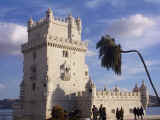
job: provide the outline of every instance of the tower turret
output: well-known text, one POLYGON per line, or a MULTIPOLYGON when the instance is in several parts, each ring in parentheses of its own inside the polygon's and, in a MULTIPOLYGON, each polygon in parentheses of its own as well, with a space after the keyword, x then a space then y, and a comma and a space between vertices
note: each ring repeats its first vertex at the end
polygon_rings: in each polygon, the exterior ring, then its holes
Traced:
POLYGON ((143 79, 142 84, 140 87, 141 99, 141 101, 143 106, 146 110, 147 105, 148 107, 149 100, 149 96, 146 85, 145 84, 143 79))
POLYGON ((139 91, 138 84, 136 82, 134 89, 133 87, 133 92, 138 92, 139 91))
POLYGON ((75 19, 70 13, 67 19, 68 21, 68 38, 69 40, 80 41, 81 39, 81 25, 82 25, 81 21, 79 17, 75 19))
POLYGON ((77 24, 77 28, 80 34, 81 34, 82 25, 80 17, 77 17, 76 22, 77 24))
POLYGON ((92 97, 96 96, 96 87, 94 83, 92 85, 92 97))
POLYGON ((49 8, 48 9, 46 12, 46 18, 48 22, 49 20, 49 22, 53 20, 54 19, 52 10, 53 9, 49 8))
POLYGON ((71 13, 70 15, 69 13, 68 18, 68 22, 69 24, 73 24, 74 18, 71 13))
POLYGON ((116 84, 115 87, 113 90, 115 92, 120 92, 120 90, 116 84))
POLYGON ((72 31, 73 23, 74 19, 71 14, 69 14, 68 19, 68 39, 71 40, 72 40, 72 31))
POLYGON ((86 88, 89 93, 92 97, 95 96, 96 96, 96 87, 92 80, 91 81, 91 77, 90 76, 88 83, 86 84, 86 88))
POLYGON ((106 85, 105 85, 103 90, 106 91, 107 91, 107 89, 106 85))
POLYGON ((28 30, 31 29, 32 25, 33 27, 34 22, 32 18, 30 18, 28 22, 28 30))

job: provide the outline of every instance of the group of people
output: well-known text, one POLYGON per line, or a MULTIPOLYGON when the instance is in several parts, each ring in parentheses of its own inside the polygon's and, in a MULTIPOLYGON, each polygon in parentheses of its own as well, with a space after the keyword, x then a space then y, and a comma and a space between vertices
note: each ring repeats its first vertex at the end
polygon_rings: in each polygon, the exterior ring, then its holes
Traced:
POLYGON ((124 111, 122 107, 120 108, 122 109, 118 109, 117 107, 116 112, 116 116, 117 120, 123 120, 124 116, 124 111))
POLYGON ((99 109, 94 105, 93 104, 92 112, 93 116, 93 120, 106 120, 106 108, 102 106, 104 105, 101 104, 99 109))
POLYGON ((144 113, 143 107, 139 108, 140 107, 135 108, 137 107, 134 107, 133 112, 135 119, 136 120, 137 120, 138 117, 138 120, 140 116, 142 120, 143 119, 144 113))

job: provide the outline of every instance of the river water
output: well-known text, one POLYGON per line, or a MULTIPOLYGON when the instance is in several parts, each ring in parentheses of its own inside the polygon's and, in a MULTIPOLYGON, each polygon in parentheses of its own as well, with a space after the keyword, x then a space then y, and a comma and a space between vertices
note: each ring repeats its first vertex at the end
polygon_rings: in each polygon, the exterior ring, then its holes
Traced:
MULTIPOLYGON (((0 109, 0 120, 13 120, 12 117, 12 109, 0 109)), ((160 107, 149 107, 148 109, 147 107, 146 114, 149 115, 160 115, 160 107)))

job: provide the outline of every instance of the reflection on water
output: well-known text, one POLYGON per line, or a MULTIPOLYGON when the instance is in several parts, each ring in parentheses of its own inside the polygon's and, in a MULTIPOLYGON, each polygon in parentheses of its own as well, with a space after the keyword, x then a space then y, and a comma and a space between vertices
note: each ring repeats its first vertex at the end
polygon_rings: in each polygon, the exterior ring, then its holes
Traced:
POLYGON ((148 107, 146 111, 146 114, 149 115, 160 115, 160 107, 148 107))
POLYGON ((12 120, 12 109, 0 109, 0 120, 12 120))
MULTIPOLYGON (((12 120, 12 109, 0 109, 0 120, 12 120)), ((146 114, 149 115, 160 115, 160 107, 149 107, 148 109, 147 107, 146 114)))

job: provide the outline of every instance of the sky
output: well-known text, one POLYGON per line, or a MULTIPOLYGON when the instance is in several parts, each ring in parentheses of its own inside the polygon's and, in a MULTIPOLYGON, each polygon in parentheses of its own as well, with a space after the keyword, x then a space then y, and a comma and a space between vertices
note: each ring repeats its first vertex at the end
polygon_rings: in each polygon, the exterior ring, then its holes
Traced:
POLYGON ((9 98, 18 98, 19 94, 19 85, 22 80, 23 76, 23 56, 20 51, 20 46, 27 41, 27 22, 31 16, 35 21, 45 16, 45 11, 49 8, 53 9, 54 16, 59 17, 65 18, 71 13, 74 17, 78 16, 81 18, 83 30, 82 35, 82 40, 88 42, 88 49, 86 58, 86 62, 89 67, 89 73, 92 79, 95 83, 98 89, 102 89, 104 86, 110 89, 117 85, 121 90, 128 91, 132 90, 137 82, 139 87, 143 79, 148 89, 150 94, 154 94, 146 74, 143 66, 138 56, 134 53, 126 54, 122 54, 122 75, 120 76, 115 75, 113 71, 109 70, 109 71, 101 67, 100 59, 98 57, 98 50, 96 50, 96 44, 100 39, 102 35, 108 34, 115 38, 116 42, 117 43, 121 44, 123 50, 128 50, 135 49, 140 51, 144 58, 154 84, 160 96, 160 54, 160 6, 160 0, 91 0, 25 0, 0 0, 0 6, 1 10, 0 11, 0 99, 9 98))

